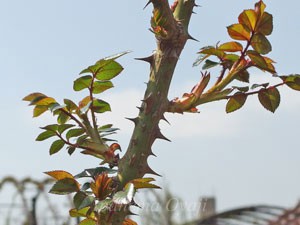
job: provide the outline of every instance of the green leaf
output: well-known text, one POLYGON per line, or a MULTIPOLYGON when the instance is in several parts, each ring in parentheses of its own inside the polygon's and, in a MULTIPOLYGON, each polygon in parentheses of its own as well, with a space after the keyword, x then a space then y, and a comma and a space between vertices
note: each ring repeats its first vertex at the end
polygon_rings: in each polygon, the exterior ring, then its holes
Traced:
POLYGON ((258 94, 258 97, 260 102, 263 106, 266 109, 274 113, 278 107, 280 103, 280 94, 277 88, 273 87, 271 87, 267 89, 261 89, 258 94))
POLYGON ((217 62, 212 61, 207 59, 205 62, 205 63, 202 68, 204 70, 214 67, 220 64, 217 62))
POLYGON ((233 42, 228 42, 220 45, 218 48, 220 50, 228 52, 234 52, 243 51, 243 47, 240 43, 232 41, 233 42))
POLYGON ((233 112, 239 109, 245 104, 247 97, 247 95, 243 93, 238 93, 234 95, 229 99, 229 101, 227 103, 226 108, 226 112, 229 113, 233 112))
POLYGON ((41 129, 45 129, 44 130, 56 132, 58 129, 59 125, 57 124, 51 124, 44 127, 41 127, 41 129))
POLYGON ((245 25, 249 30, 254 31, 256 27, 257 19, 257 15, 255 11, 251 9, 247 9, 249 10, 245 10, 239 15, 238 19, 240 24, 245 25))
POLYGON ((98 128, 98 131, 102 133, 102 132, 109 133, 114 132, 120 130, 119 128, 114 128, 113 129, 112 124, 107 124, 109 125, 105 125, 98 128))
POLYGON ((64 141, 60 140, 57 140, 53 142, 50 148, 50 155, 52 155, 58 152, 63 148, 65 144, 64 141))
MULTIPOLYGON (((82 202, 87 196, 87 194, 81 191, 79 191, 74 195, 73 199, 73 203, 74 205, 77 210, 80 209, 81 209, 80 206, 82 202)), ((82 208, 84 208, 83 206, 82 208)))
POLYGON ((235 40, 240 40, 249 41, 250 39, 250 32, 247 30, 246 30, 244 26, 240 24, 234 24, 232 25, 227 27, 228 34, 231 35, 229 36, 235 40))
POLYGON ((89 219, 85 219, 81 221, 78 225, 96 225, 97 224, 95 220, 89 219))
POLYGON ((36 139, 36 141, 41 141, 45 140, 54 136, 56 136, 56 133, 52 131, 45 131, 41 133, 40 133, 36 139))
POLYGON ((76 148, 71 146, 68 146, 67 149, 69 155, 71 155, 75 152, 76 148))
POLYGON ((243 71, 237 74, 236 77, 237 80, 243 82, 249 83, 250 74, 249 73, 247 70, 243 70, 243 71))
POLYGON ((273 16, 270 14, 266 12, 265 11, 261 19, 260 20, 257 28, 257 32, 267 36, 271 34, 273 30, 273 16))
POLYGON ((57 130, 59 130, 57 131, 61 134, 68 129, 75 126, 76 125, 70 124, 61 124, 63 125, 59 125, 57 130))
POLYGON ((234 62, 238 61, 240 57, 241 56, 239 56, 235 54, 226 54, 226 57, 225 55, 223 59, 226 60, 228 60, 234 62))
POLYGON ((85 130, 81 128, 73 128, 75 129, 70 129, 66 134, 66 136, 67 140, 68 140, 73 137, 77 137, 85 133, 85 130))
POLYGON ((284 81, 287 86, 294 90, 300 91, 300 75, 298 74, 293 74, 295 75, 284 76, 280 76, 280 78, 284 81))
POLYGON ((266 37, 262 34, 261 33, 258 33, 254 34, 251 40, 251 45, 255 51, 256 51, 260 54, 264 54, 263 55, 270 53, 272 49, 272 47, 270 43, 266 37))
POLYGON ((84 142, 88 137, 88 135, 84 134, 86 135, 83 135, 77 138, 76 143, 76 144, 80 145, 84 143, 84 142))
POLYGON ((93 196, 89 196, 83 192, 81 191, 77 192, 74 196, 73 201, 75 208, 79 210, 86 207, 90 206, 94 203, 95 199, 93 196))
POLYGON ((96 75, 96 79, 104 81, 105 80, 110 80, 118 75, 122 72, 123 68, 119 63, 115 61, 111 61, 106 64, 102 61, 101 60, 95 64, 98 65, 105 64, 104 66, 99 68, 95 75, 96 75))
POLYGON ((72 113, 73 112, 78 110, 78 106, 71 100, 67 99, 64 99, 64 102, 68 111, 72 113))
POLYGON ((57 194, 62 195, 73 193, 79 191, 79 186, 78 182, 74 179, 70 178, 66 178, 64 179, 58 180, 53 186, 49 192, 53 194, 57 194))
POLYGON ((35 106, 33 112, 33 117, 37 117, 41 115, 45 112, 48 111, 48 107, 46 106, 35 106))
POLYGON ((57 122, 62 125, 69 121, 70 119, 70 118, 67 114, 63 112, 59 112, 57 119, 57 122))
POLYGON ((117 205, 128 205, 133 200, 134 192, 135 194, 134 185, 135 184, 129 183, 125 186, 125 190, 124 191, 120 191, 114 194, 113 198, 113 202, 117 205))
POLYGON ((93 92, 94 94, 98 94, 103 92, 113 87, 113 85, 111 81, 95 81, 93 87, 93 92))
POLYGON ((92 76, 88 75, 84 76, 83 76, 75 80, 73 86, 74 91, 80 91, 84 89, 89 88, 91 86, 92 80, 93 79, 92 76))
POLYGON ((100 99, 95 99, 93 102, 93 108, 94 112, 101 113, 108 112, 106 111, 111 111, 111 109, 109 103, 106 102, 100 99))
POLYGON ((59 103, 56 102, 51 104, 48 106, 48 108, 51 112, 55 112, 56 110, 64 108, 65 106, 59 104, 59 103))

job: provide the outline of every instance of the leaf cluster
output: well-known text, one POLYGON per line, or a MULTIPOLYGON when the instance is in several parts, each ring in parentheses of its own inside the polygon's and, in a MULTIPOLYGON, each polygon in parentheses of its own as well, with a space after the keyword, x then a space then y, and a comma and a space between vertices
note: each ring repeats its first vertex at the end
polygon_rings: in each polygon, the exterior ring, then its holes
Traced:
POLYGON ((94 64, 80 72, 80 77, 74 81, 73 90, 76 91, 88 90, 88 95, 76 104, 71 99, 64 99, 62 105, 53 98, 41 93, 32 93, 22 99, 31 103, 28 104, 34 106, 33 112, 33 116, 37 117, 43 114, 44 112, 49 111, 55 116, 57 116, 57 123, 41 127, 44 131, 37 136, 36 141, 43 141, 52 137, 56 137, 50 147, 50 155, 57 153, 65 146, 71 156, 76 149, 81 149, 83 154, 87 154, 104 160, 104 163, 113 163, 115 156, 114 151, 121 148, 119 146, 112 149, 106 142, 116 141, 106 137, 114 133, 119 129, 113 128, 113 124, 109 124, 98 126, 97 121, 96 114, 104 113, 111 110, 110 104, 107 102, 94 96, 96 94, 100 94, 113 87, 112 79, 119 75, 124 68, 115 60, 129 52, 124 52, 113 56, 101 59, 94 64))
POLYGON ((215 83, 205 93, 204 89, 208 86, 211 76, 208 72, 202 73, 202 77, 199 83, 194 87, 190 93, 186 93, 180 98, 173 99, 170 103, 169 111, 181 113, 186 112, 197 112, 196 106, 213 101, 227 99, 226 112, 229 113, 238 110, 243 106, 250 95, 257 95, 260 103, 266 109, 274 113, 280 103, 280 94, 278 87, 285 84, 289 87, 295 90, 299 90, 299 75, 277 76, 273 60, 265 55, 272 51, 272 47, 267 37, 273 32, 273 16, 269 13, 265 11, 266 6, 262 0, 255 4, 254 9, 248 9, 243 11, 238 17, 238 22, 227 27, 228 35, 234 40, 214 46, 207 46, 200 49, 198 58, 195 62, 194 67, 203 63, 202 69, 207 70, 217 66, 221 66, 221 72, 215 83), (282 82, 272 86, 268 84, 250 84, 250 74, 249 69, 253 67, 257 68, 264 72, 269 72, 275 77, 281 78, 282 82), (227 86, 234 81, 247 83, 249 86, 233 86, 229 88, 227 86), (211 57, 217 58, 218 60, 212 60, 211 57))
MULTIPOLYGON (((155 180, 152 178, 146 178, 136 179, 128 182, 123 190, 118 191, 111 175, 115 174, 118 171, 104 167, 95 167, 97 168, 87 169, 80 173, 74 176, 66 171, 60 170, 47 172, 45 173, 56 180, 56 182, 51 189, 49 193, 64 195, 74 193, 73 202, 75 207, 69 211, 70 217, 80 217, 85 219, 79 224, 81 225, 96 224, 97 220, 104 218, 107 221, 111 220, 110 215, 118 210, 128 210, 129 206, 136 205, 133 199, 136 190, 144 188, 160 188, 150 182, 155 180), (85 178, 85 182, 82 185, 76 180, 85 178)), ((132 220, 127 220, 125 224, 134 224, 132 220)))

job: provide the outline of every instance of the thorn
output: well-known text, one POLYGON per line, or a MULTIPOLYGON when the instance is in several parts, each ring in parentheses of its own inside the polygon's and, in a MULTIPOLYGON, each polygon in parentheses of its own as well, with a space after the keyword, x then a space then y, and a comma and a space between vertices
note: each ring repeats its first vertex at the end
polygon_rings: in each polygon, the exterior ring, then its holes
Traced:
POLYGON ((170 125, 171 125, 169 121, 166 119, 164 115, 162 115, 161 119, 168 123, 170 125))
POLYGON ((143 9, 144 10, 151 2, 151 0, 148 1, 148 2, 143 9))
POLYGON ((157 173, 153 170, 152 170, 148 164, 147 165, 145 173, 155 175, 161 177, 163 177, 161 175, 157 173))
POLYGON ((194 7, 200 7, 200 5, 199 5, 195 3, 194 2, 194 7))
POLYGON ((124 118, 131 121, 132 121, 136 126, 139 120, 139 118, 138 117, 134 118, 124 118))
POLYGON ((153 65, 154 60, 153 55, 150 55, 150 56, 142 58, 134 58, 137 60, 144 61, 150 64, 151 65, 153 65))
POLYGON ((156 134, 156 138, 164 140, 171 142, 171 140, 170 140, 164 136, 161 132, 159 128, 158 127, 156 134))
POLYGON ((196 12, 192 11, 192 14, 198 14, 196 12))
POLYGON ((153 153, 152 149, 150 149, 150 155, 155 156, 153 157, 157 157, 157 155, 153 153))
MULTIPOLYGON (((139 208, 143 208, 137 204, 134 200, 134 198, 131 203, 132 205, 138 207, 139 208)), ((131 215, 138 215, 133 213, 129 210, 130 216, 131 215)))
POLYGON ((190 35, 188 35, 188 39, 193 40, 197 42, 198 42, 200 41, 196 39, 190 35))

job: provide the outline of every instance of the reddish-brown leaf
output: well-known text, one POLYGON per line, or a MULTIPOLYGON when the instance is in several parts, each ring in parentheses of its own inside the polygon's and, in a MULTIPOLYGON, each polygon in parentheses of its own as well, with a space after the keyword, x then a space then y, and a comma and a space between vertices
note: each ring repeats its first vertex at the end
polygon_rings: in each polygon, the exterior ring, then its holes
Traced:
POLYGON ((92 182, 91 184, 91 188, 96 197, 100 200, 104 200, 111 192, 112 190, 111 186, 112 182, 112 178, 108 177, 107 173, 102 173, 95 178, 95 182, 92 182))

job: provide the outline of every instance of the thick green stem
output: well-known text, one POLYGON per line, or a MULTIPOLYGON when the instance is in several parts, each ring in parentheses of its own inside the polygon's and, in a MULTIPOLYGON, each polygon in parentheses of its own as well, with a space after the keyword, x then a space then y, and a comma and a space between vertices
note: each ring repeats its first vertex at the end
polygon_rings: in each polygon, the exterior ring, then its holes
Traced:
MULTIPOLYGON (((167 110, 169 102, 168 99, 168 93, 175 68, 182 50, 190 36, 187 31, 193 7, 195 6, 194 0, 180 0, 173 15, 166 0, 152 1, 155 10, 163 10, 163 14, 169 16, 165 19, 171 24, 177 24, 173 26, 164 27, 166 31, 173 34, 166 39, 157 36, 157 49, 153 55, 143 60, 150 62, 151 68, 149 80, 142 104, 140 108, 140 112, 137 118, 133 119, 135 126, 128 148, 124 156, 119 163, 119 169, 118 178, 120 183, 118 188, 121 189, 129 182, 134 179, 143 177, 146 174, 157 174, 149 167, 147 160, 149 156, 153 154, 151 149, 152 145, 157 138, 166 139, 161 133, 158 125, 164 114, 167 110)), ((115 214, 113 224, 122 224, 124 214, 115 214)))

